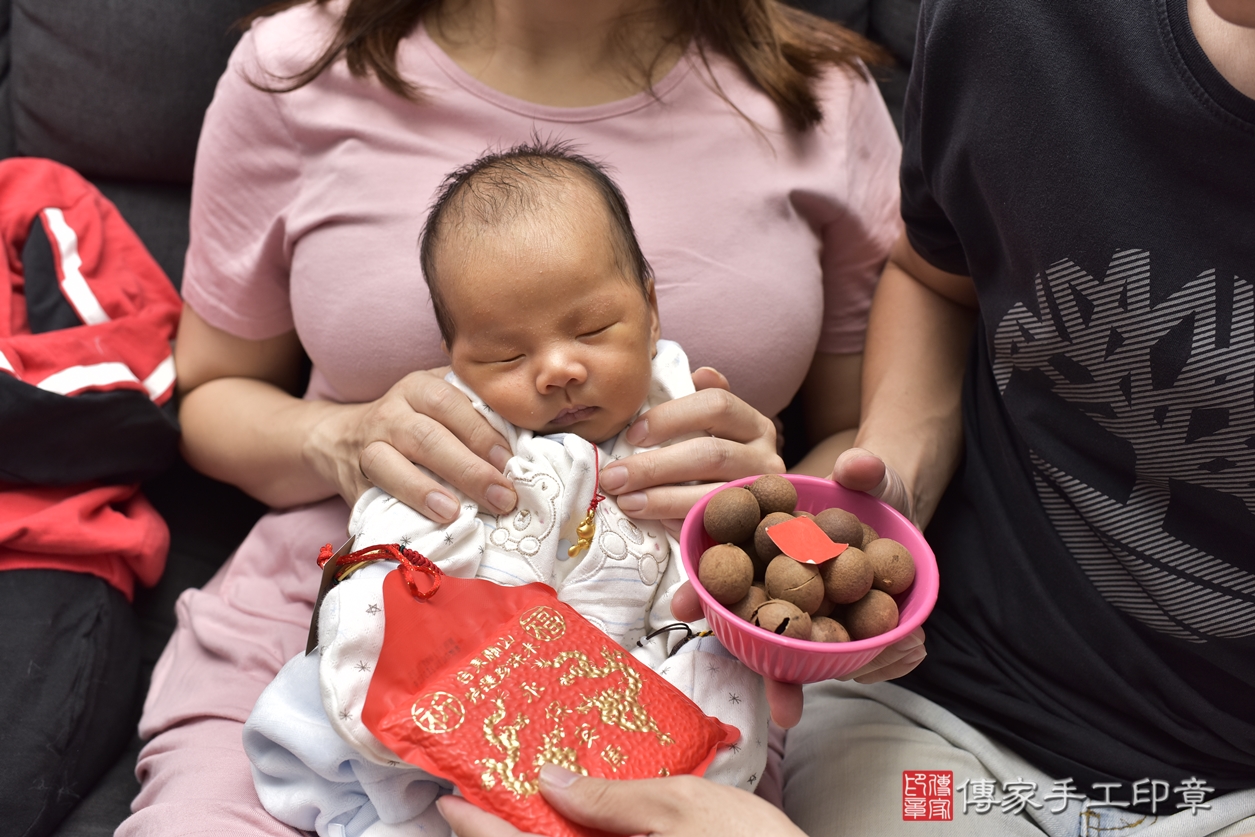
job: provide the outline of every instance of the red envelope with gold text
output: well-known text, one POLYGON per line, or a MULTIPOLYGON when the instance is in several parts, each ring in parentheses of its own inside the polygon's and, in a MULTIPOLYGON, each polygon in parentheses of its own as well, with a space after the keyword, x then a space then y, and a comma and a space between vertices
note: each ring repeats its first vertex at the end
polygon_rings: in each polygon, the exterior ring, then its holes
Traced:
POLYGON ((735 742, 739 731, 703 713, 690 699, 611 640, 541 583, 506 588, 484 580, 443 577, 439 590, 429 599, 415 599, 395 570, 384 581, 385 637, 361 716, 367 728, 399 758, 453 782, 470 802, 505 819, 523 831, 562 837, 599 833, 565 820, 539 795, 539 768, 548 762, 588 776, 629 779, 703 773, 720 746, 735 742))

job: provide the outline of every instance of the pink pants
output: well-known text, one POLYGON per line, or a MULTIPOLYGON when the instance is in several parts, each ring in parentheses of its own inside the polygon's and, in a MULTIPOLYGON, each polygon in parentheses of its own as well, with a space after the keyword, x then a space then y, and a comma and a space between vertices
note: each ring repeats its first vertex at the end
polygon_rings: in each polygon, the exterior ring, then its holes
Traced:
POLYGON ((185 590, 176 607, 178 626, 155 669, 139 732, 150 741, 141 752, 136 770, 142 789, 132 804, 133 815, 118 828, 117 837, 192 835, 292 835, 300 833, 271 818, 259 804, 240 733, 257 697, 287 660, 304 649, 320 573, 316 563, 319 547, 328 542, 338 547, 345 539, 349 509, 339 498, 263 517, 235 553, 203 590, 185 590))

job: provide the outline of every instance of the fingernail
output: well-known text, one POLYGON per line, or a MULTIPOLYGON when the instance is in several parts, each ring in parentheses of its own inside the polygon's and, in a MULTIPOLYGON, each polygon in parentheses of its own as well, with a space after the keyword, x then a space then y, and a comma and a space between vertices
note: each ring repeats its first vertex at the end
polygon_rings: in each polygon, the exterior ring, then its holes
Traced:
POLYGON ((542 784, 554 789, 564 789, 570 787, 577 779, 581 778, 581 775, 554 764, 544 764, 540 771, 540 779, 542 784))
POLYGON ((623 495, 617 497, 617 502, 621 511, 628 513, 640 512, 644 510, 647 504, 647 500, 646 495, 642 492, 635 492, 623 495))
POLYGON ((489 462, 499 471, 504 472, 510 456, 510 452, 505 448, 499 445, 495 445, 489 452, 489 462))
POLYGON ((427 507, 438 517, 443 520, 450 520, 456 516, 459 510, 459 503, 449 495, 439 491, 432 491, 427 495, 426 502, 427 507))
POLYGON ((648 419, 642 419, 634 424, 627 430, 626 437, 627 441, 635 445, 642 445, 648 434, 648 419))
POLYGON ((516 495, 511 491, 500 485, 491 485, 486 492, 486 497, 489 503, 500 513, 504 513, 509 511, 515 506, 516 500, 516 495))
POLYGON ((628 477, 628 473, 626 468, 622 466, 612 466, 602 471, 599 478, 601 489, 613 492, 621 488, 626 484, 628 477))

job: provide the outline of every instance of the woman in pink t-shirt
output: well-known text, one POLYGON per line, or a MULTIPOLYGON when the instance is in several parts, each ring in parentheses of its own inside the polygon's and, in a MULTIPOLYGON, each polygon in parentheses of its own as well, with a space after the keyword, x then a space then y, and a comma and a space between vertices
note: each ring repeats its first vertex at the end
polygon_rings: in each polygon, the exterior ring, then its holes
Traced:
MULTIPOLYGON (((344 540, 349 504, 373 484, 442 522, 459 511, 453 498, 410 463, 419 462, 487 507, 508 511, 516 496, 501 472, 507 445, 440 374, 445 360, 418 263, 416 241, 430 199, 444 174, 484 153, 538 136, 568 141, 609 166, 629 201, 643 251, 655 269, 663 335, 686 346, 699 393, 652 409, 628 434, 641 447, 698 432, 686 441, 606 465, 599 482, 633 516, 675 521, 715 482, 781 469, 772 418, 802 389, 813 448, 797 469, 826 476, 857 425, 862 340, 872 289, 899 227, 896 178, 900 147, 886 109, 860 62, 875 51, 850 33, 768 0, 709 2, 478 0, 296 2, 254 22, 235 51, 205 120, 197 160, 184 290, 186 305, 177 346, 185 456, 202 472, 237 485, 274 507, 209 584, 180 598, 177 630, 155 670, 140 733, 150 739, 137 766, 143 787, 119 835, 189 832, 291 834, 259 808, 239 734, 258 693, 304 643, 317 582, 317 547, 344 540), (306 356, 313 366, 303 398, 296 390, 306 356)), ((678 779, 639 796, 717 812, 742 826, 789 827, 779 812, 744 792, 678 779)), ((905 646, 883 656, 865 676, 875 680, 910 670, 923 649, 905 646)), ((789 726, 801 710, 797 688, 771 686, 775 720, 789 726)), ((620 821, 605 827, 630 832, 658 828, 620 821)), ((692 596, 678 599, 682 616, 694 617, 692 596)))

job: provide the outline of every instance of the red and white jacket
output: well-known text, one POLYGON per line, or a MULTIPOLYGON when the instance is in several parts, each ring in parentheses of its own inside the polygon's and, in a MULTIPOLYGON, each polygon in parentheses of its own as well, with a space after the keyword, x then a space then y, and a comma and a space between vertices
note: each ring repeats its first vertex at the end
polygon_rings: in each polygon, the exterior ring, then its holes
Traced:
POLYGON ((0 230, 5 250, 3 270, 6 292, 0 293, 0 569, 37 568, 87 572, 100 576, 131 597, 135 579, 151 586, 163 570, 169 539, 165 523, 138 490, 138 481, 162 472, 176 457, 178 429, 171 413, 163 408, 172 397, 175 375, 171 346, 182 305, 172 284, 113 205, 72 169, 44 159, 17 158, 0 161, 0 230))

